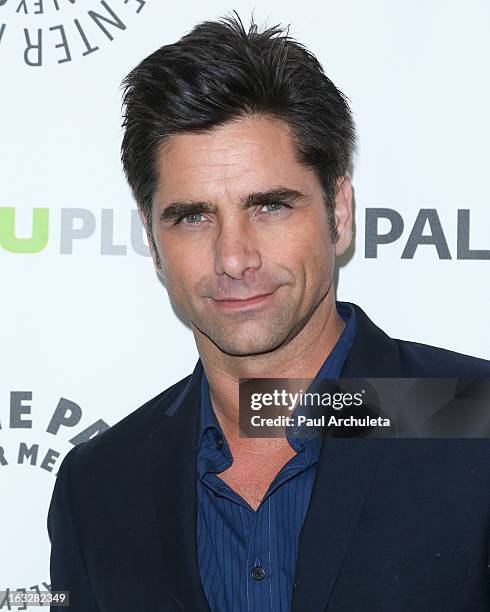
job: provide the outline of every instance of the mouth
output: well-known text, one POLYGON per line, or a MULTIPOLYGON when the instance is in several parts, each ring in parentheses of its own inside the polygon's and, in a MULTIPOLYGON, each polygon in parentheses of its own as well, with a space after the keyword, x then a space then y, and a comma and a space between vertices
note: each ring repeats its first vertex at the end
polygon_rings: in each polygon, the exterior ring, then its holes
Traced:
POLYGON ((267 303, 276 290, 265 294, 259 294, 244 298, 236 298, 214 299, 213 300, 217 307, 223 310, 230 311, 238 311, 261 307, 267 303))

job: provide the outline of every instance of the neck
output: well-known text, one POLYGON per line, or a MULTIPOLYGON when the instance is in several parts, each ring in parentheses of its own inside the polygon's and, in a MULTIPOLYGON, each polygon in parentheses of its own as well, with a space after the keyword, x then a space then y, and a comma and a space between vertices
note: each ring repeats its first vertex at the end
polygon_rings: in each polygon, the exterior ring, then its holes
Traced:
POLYGON ((291 341, 269 353, 246 356, 232 356, 224 353, 206 336, 194 328, 196 343, 209 385, 210 397, 217 417, 227 439, 231 438, 238 439, 238 384, 240 378, 314 378, 335 345, 346 324, 337 313, 334 296, 327 295, 315 311, 307 323, 291 341))

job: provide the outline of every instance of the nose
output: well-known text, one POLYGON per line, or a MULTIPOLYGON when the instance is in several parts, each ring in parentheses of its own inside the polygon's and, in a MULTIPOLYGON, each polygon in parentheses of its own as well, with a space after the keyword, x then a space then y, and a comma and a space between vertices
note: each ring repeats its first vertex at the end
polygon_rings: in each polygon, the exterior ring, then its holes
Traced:
POLYGON ((253 230, 245 220, 234 216, 222 221, 221 226, 216 238, 215 247, 214 270, 217 275, 221 275, 225 274, 236 279, 242 279, 248 271, 259 269, 261 265, 261 258, 254 234, 253 230))

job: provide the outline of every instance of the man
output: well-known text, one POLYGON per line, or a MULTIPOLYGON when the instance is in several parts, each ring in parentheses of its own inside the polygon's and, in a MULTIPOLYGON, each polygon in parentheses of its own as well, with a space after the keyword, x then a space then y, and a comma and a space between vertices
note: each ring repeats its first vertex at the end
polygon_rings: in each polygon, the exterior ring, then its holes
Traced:
POLYGON ((356 304, 336 302, 333 283, 335 258, 347 250, 352 238, 352 189, 349 171, 355 139, 348 103, 307 50, 276 27, 260 32, 254 24, 247 32, 237 19, 201 23, 175 44, 164 46, 144 60, 125 80, 123 163, 145 225, 156 270, 178 315, 191 326, 200 357, 192 373, 94 439, 71 449, 60 468, 49 512, 52 589, 70 591, 71 610, 76 612, 171 611, 287 611, 481 611, 489 609, 488 574, 490 499, 490 444, 485 440, 402 440, 281 437, 272 439, 239 437, 238 419, 238 379, 260 378, 490 376, 490 362, 421 344, 388 338, 356 304))

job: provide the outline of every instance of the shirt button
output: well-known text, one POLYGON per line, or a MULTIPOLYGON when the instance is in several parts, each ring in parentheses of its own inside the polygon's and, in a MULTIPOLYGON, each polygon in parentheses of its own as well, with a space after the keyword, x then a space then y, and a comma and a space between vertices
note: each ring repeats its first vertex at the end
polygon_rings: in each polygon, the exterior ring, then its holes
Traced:
POLYGON ((217 436, 216 441, 216 448, 219 450, 221 450, 223 446, 224 443, 222 438, 221 436, 217 436))
POLYGON ((266 573, 265 569, 263 567, 259 566, 255 566, 252 570, 251 574, 254 579, 259 581, 263 579, 265 577, 266 573))

